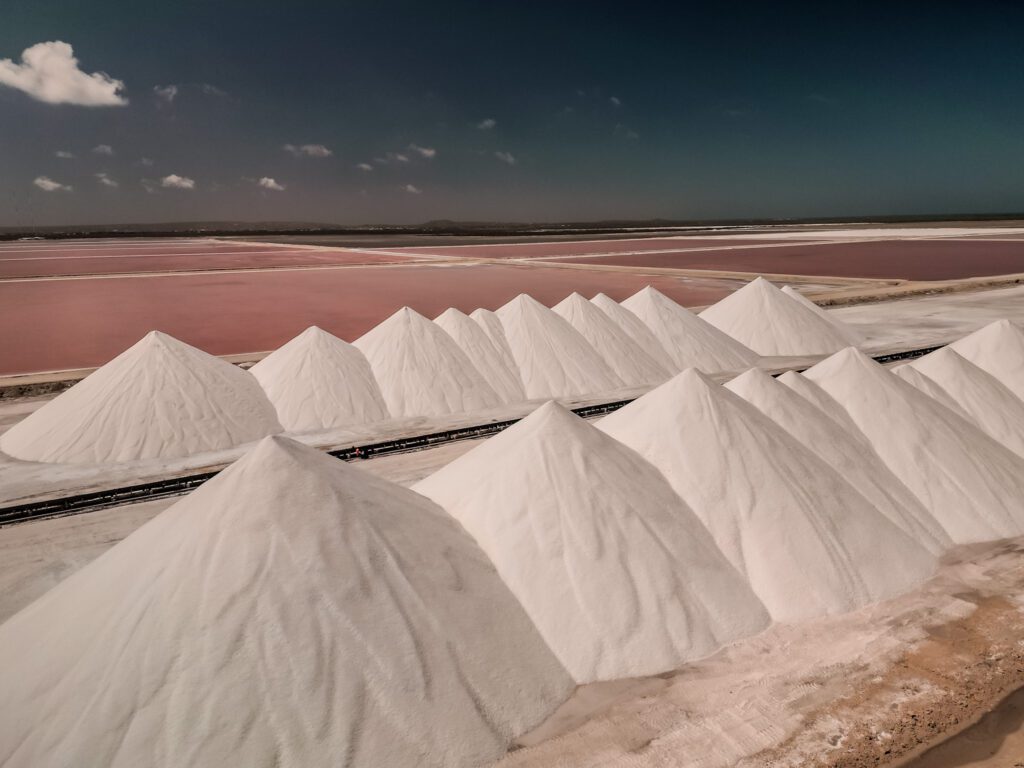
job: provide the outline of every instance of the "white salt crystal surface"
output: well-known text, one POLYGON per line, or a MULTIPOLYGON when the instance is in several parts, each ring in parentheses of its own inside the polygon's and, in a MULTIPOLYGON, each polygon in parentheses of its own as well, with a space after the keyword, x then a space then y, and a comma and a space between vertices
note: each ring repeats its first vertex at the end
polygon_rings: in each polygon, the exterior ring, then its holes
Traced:
POLYGON ((566 320, 597 350, 605 361, 627 386, 636 386, 660 384, 670 377, 669 369, 657 362, 605 313, 578 293, 573 293, 552 309, 566 320))
POLYGON ((843 428, 851 436, 866 442, 870 443, 844 408, 833 398, 821 388, 796 371, 787 371, 775 379, 783 384, 815 406, 843 428))
POLYGON ((517 403, 526 399, 524 388, 510 353, 506 355, 483 327, 467 315, 454 308, 450 308, 436 318, 434 322, 447 332, 474 364, 504 403, 517 403))
POLYGON ((830 466, 749 403, 690 368, 658 388, 599 421, 598 428, 638 451, 659 469, 710 530, 718 546, 746 578, 776 620, 788 621, 844 612, 900 593, 929 577, 937 563, 934 556, 880 512, 830 466))
POLYGON ((0 437, 0 449, 14 457, 31 461, 95 464, 157 458, 173 458, 233 447, 283 430, 274 409, 252 374, 165 334, 154 331, 102 367, 25 418, 0 437))
POLYGON ((916 494, 958 545, 1019 535, 1024 531, 1024 461, 973 424, 937 402, 852 347, 815 365, 804 374, 841 404, 893 472, 916 494))
POLYGON ((415 486, 458 518, 490 557, 556 654, 579 683, 648 675, 676 668, 685 661, 707 655, 721 645, 759 630, 769 622, 767 613, 736 570, 727 561, 698 519, 655 468, 629 449, 555 403, 548 403, 514 426, 487 441, 415 486))
POLYGON ((862 343, 863 339, 858 331, 852 326, 840 320, 838 316, 820 306, 794 287, 787 285, 781 288, 782 293, 787 295, 830 322, 842 335, 846 339, 849 346, 856 346, 862 343))
POLYGON ((353 343, 368 359, 389 411, 393 417, 436 416, 492 408, 501 404, 501 399, 451 337, 439 326, 408 307, 404 307, 353 343))
POLYGON ((487 559, 461 527, 428 499, 284 438, 266 438, 237 463, 150 522, 0 626, 0 764, 7 766, 199 766, 471 766, 500 757, 510 739, 537 724, 572 691, 571 681, 487 559))
POLYGON ((959 415, 968 421, 972 420, 969 414, 940 386, 934 381, 916 369, 906 364, 891 368, 894 374, 931 398, 959 415))
POLYGON ((1020 399, 1024 400, 1024 329, 1009 320, 1003 319, 992 323, 969 335, 951 344, 952 349, 971 362, 994 376, 1020 399))
POLYGON ((274 405, 282 425, 287 431, 300 432, 364 424, 389 419, 389 413, 369 363, 361 351, 352 345, 313 325, 249 369, 274 405))
POLYGON ((590 301, 607 315, 639 346, 652 358, 671 373, 679 372, 672 357, 653 333, 637 316, 603 293, 598 293, 590 301))

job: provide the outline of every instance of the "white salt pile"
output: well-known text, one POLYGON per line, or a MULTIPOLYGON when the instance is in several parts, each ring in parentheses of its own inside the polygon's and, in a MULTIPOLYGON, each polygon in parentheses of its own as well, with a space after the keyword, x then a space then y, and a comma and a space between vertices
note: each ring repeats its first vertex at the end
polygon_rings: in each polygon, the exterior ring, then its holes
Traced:
POLYGON ((843 612, 903 592, 931 575, 936 558, 882 514, 830 466, 749 403, 690 368, 667 383, 599 421, 598 428, 630 446, 656 466, 707 526, 722 551, 743 574, 776 620, 787 621, 843 612))
POLYGON ((571 681, 482 552, 460 526, 429 500, 280 436, 263 441, 240 461, 149 523, 0 626, 0 764, 7 766, 422 766, 477 765, 501 755, 510 739, 543 719, 571 691, 571 681))
POLYGON ((295 432, 328 429, 369 423, 388 419, 389 415, 381 392, 368 361, 360 350, 314 325, 306 330, 253 366, 250 371, 260 384, 273 404, 284 429, 295 432))
POLYGON ((1008 320, 1004 319, 992 323, 950 345, 957 353, 995 377, 1019 398, 1024 400, 1024 329, 1008 320))
POLYGON ((0 437, 0 449, 13 457, 33 461, 95 464, 157 458, 173 458, 233 447, 283 430, 272 406, 256 380, 248 372, 156 330, 99 369, 24 419, 0 437))
POLYGON ((881 512, 904 531, 934 554, 940 554, 952 545, 948 535, 918 499, 890 470, 858 431, 852 434, 794 391, 759 369, 751 369, 724 386, 755 407, 831 466, 881 512))
POLYGON ((804 374, 843 406, 892 471, 916 494, 957 544, 1016 536, 1024 531, 1024 461, 976 427, 851 347, 817 364, 804 374))
POLYGON ((969 414, 939 385, 916 369, 905 364, 889 369, 896 375, 922 392, 967 420, 971 421, 969 414))
POLYGON ((691 366, 707 372, 742 370, 754 365, 759 358, 758 354, 651 287, 647 287, 622 302, 622 306, 641 319, 672 357, 675 372, 691 366))
POLYGON ((499 352, 503 365, 514 372, 522 386, 522 378, 518 370, 517 364, 511 350, 500 319, 493 311, 478 308, 469 315, 487 334, 491 341, 499 352))
POLYGON ((653 333, 637 316, 603 293, 598 293, 590 301, 607 315, 640 347, 654 360, 671 373, 679 372, 672 357, 653 333))
POLYGON ((472 362, 504 403, 516 403, 526 399, 523 385, 510 354, 507 357, 483 327, 467 315, 454 308, 450 308, 436 318, 434 322, 447 332, 472 362))
POLYGON ((838 331, 833 323, 784 293, 764 278, 758 278, 701 312, 699 317, 761 355, 774 356, 828 354, 850 346, 849 338, 838 331))
POLYGON ((480 544, 566 668, 579 683, 655 674, 710 653, 723 644, 760 630, 769 622, 765 609, 715 545, 705 528, 655 468, 629 449, 555 403, 548 403, 520 422, 461 457, 414 487, 451 512, 480 544))
POLYGON ((800 303, 831 323, 842 336, 847 339, 850 346, 857 346, 863 342, 863 338, 857 329, 841 320, 835 315, 808 298, 798 290, 791 286, 787 285, 782 287, 781 292, 800 303))
POLYGON ((566 320, 595 348, 605 361, 627 386, 642 386, 662 383, 670 377, 670 370, 648 355, 631 337, 600 309, 578 293, 573 293, 552 309, 566 320))
POLYGON ((1024 456, 1024 403, 993 376, 965 359, 950 347, 944 347, 901 367, 915 370, 932 381, 952 398, 966 413, 969 419, 992 437, 1019 455, 1024 456))
POLYGON ((573 396, 604 392, 622 388, 624 384, 589 342, 563 318, 531 297, 521 293, 502 307, 497 312, 523 382, 527 397, 531 399, 573 396))
POLYGON ((496 407, 501 404, 501 399, 451 337, 439 326, 408 307, 404 307, 353 343, 364 353, 369 361, 389 411, 393 417, 438 416, 496 407))
POLYGON ((775 379, 783 384, 823 412, 839 425, 852 437, 870 444, 851 417, 839 403, 821 388, 796 371, 787 371, 775 379))

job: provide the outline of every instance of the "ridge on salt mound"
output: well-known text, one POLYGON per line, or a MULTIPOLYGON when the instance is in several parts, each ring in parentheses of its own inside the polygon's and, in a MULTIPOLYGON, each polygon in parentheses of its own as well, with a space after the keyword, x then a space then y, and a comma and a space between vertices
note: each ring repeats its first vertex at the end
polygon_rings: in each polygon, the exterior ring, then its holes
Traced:
POLYGON ((759 277, 700 313, 699 317, 761 355, 774 356, 828 354, 849 346, 849 341, 832 323, 785 294, 763 277, 759 277))
POLYGON ((552 401, 413 487, 455 515, 480 544, 565 667, 579 683, 655 674, 707 655, 724 644, 759 631, 770 622, 766 611, 737 571, 725 559, 698 518, 674 492, 659 472, 639 455, 552 401))
POLYGON ((256 380, 248 372, 163 333, 154 331, 11 428, 0 437, 0 449, 14 457, 30 461, 96 464, 160 458, 175 458, 234 447, 283 430, 273 407, 256 380))
POLYGON ((781 427, 834 469, 891 521, 933 554, 940 554, 953 545, 949 536, 913 493, 894 475, 859 432, 855 437, 794 391, 759 369, 752 369, 725 384, 726 389, 740 396, 781 427))
POLYGON ((1019 399, 993 376, 964 358, 950 347, 944 347, 909 363, 909 367, 915 370, 932 381, 952 398, 966 413, 968 418, 985 432, 1017 454, 1024 457, 1024 401, 1019 399))
POLYGON ((676 365, 672 357, 650 329, 633 313, 603 293, 598 293, 590 301, 612 319, 626 334, 652 358, 671 374, 677 372, 676 365))
POLYGON ((971 416, 941 387, 934 381, 916 369, 911 367, 907 363, 889 369, 897 376, 942 405, 968 421, 972 421, 971 416))
POLYGON ((1024 460, 964 419, 853 348, 848 348, 815 365, 804 374, 841 404, 895 474, 916 494, 958 545, 1013 536, 1024 532, 1024 511, 1020 503, 1024 496, 1024 460))
POLYGON ((775 378, 824 413, 841 427, 851 436, 863 442, 870 444, 851 417, 839 403, 821 388, 809 380, 800 373, 790 370, 775 378))
POLYGON ((749 403, 690 368, 673 379, 598 422, 597 428, 633 448, 657 467, 706 525, 726 557, 742 572, 775 620, 790 621, 843 612, 904 592, 928 577, 935 570, 936 558, 882 514, 831 467, 749 403))
POLYGON ((563 318, 528 295, 520 294, 495 312, 500 320, 523 382, 527 397, 531 399, 561 397, 598 393, 622 388, 624 383, 586 339, 563 318))
POLYGON ((360 350, 316 326, 312 326, 248 369, 258 381, 274 406, 284 428, 293 432, 329 429, 386 420, 390 417, 381 392, 368 361, 360 350))
POLYGON ((391 415, 396 418, 423 416, 439 416, 496 407, 501 404, 501 399, 451 337, 439 326, 408 307, 403 307, 353 343, 368 359, 391 415))
POLYGON ((811 310, 831 323, 847 341, 849 346, 856 346, 863 343, 863 338, 857 329, 841 320, 834 314, 822 307, 795 288, 789 285, 781 287, 781 292, 811 310))
POLYGON ((992 323, 949 345, 955 351, 963 357, 992 375, 1015 394, 1019 398, 1024 402, 1024 329, 1006 318, 992 323))
POLYGON ((500 354, 503 365, 513 372, 522 387, 522 379, 504 331, 501 321, 493 311, 479 308, 469 315, 486 333, 500 354))
POLYGON ((421 766, 476 765, 502 755, 509 739, 538 723, 571 691, 571 681, 483 553, 459 525, 428 499, 282 437, 265 439, 231 467, 158 516, 0 626, 0 674, 5 682, 0 704, 0 764, 7 766, 321 766, 421 766))
POLYGON ((675 371, 695 367, 706 372, 741 370, 755 365, 759 358, 758 354, 648 285, 622 302, 622 306, 637 316, 652 332, 673 359, 675 371))
POLYGON ((475 365, 484 378, 496 392, 504 403, 516 403, 526 400, 524 389, 518 373, 511 360, 506 358, 483 327, 467 315, 454 308, 450 308, 433 320, 446 331, 475 365))
POLYGON ((638 345, 610 318, 600 309, 578 293, 573 293, 552 309, 566 320, 595 348, 605 361, 627 386, 642 386, 662 383, 670 377, 669 370, 654 360, 638 345))

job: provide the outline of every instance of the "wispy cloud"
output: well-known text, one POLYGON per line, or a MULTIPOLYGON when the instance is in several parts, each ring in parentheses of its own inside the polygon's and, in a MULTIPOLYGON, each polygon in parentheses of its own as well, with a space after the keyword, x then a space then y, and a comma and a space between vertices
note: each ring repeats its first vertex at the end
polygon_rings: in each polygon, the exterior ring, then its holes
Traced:
POLYGON ((115 188, 119 187, 119 183, 104 172, 100 172, 93 175, 101 185, 111 188, 115 188))
POLYGON ((108 156, 112 156, 114 152, 113 148, 109 145, 105 144, 101 144, 94 147, 91 151, 95 154, 108 156))
POLYGON ((57 150, 54 154, 56 158, 65 159, 70 159, 74 158, 74 154, 72 152, 64 150, 57 150))
POLYGON ((144 157, 139 160, 139 164, 146 167, 150 167, 154 165, 154 161, 148 157, 144 157))
POLYGON ((332 156, 333 152, 325 146, 321 144, 305 144, 301 145, 285 144, 283 147, 284 150, 296 157, 301 157, 324 158, 332 156))
POLYGON ((627 126, 622 124, 617 124, 614 129, 614 134, 629 140, 634 140, 639 138, 639 134, 627 126))
POLYGON ((262 177, 257 182, 258 186, 264 189, 278 192, 285 191, 285 186, 279 183, 274 179, 270 177, 262 177))
POLYGON ((514 165, 517 163, 517 159, 510 153, 505 151, 495 151, 495 157, 502 162, 510 165, 514 165))
POLYGON ((615 107, 620 107, 622 104, 622 100, 615 96, 609 97, 609 102, 615 107))
POLYGON ((65 185, 55 181, 46 176, 39 176, 34 179, 33 184, 38 188, 46 192, 54 192, 56 191, 71 192, 73 187, 69 185, 65 185))
POLYGON ((22 91, 34 99, 51 104, 69 104, 88 107, 117 106, 126 105, 128 101, 122 94, 124 83, 101 72, 88 74, 81 70, 71 45, 61 41, 51 41, 36 44, 23 51, 20 64, 8 59, 0 60, 0 84, 22 91))
POLYGON ((154 86, 153 90, 157 98, 167 103, 173 103, 179 92, 179 86, 172 84, 164 86, 154 86))
POLYGON ((495 119, 491 118, 485 118, 476 124, 477 129, 485 131, 493 129, 497 123, 495 119))
POLYGON ((412 151, 417 153, 424 158, 428 159, 432 159, 437 155, 437 150, 433 148, 419 146, 414 143, 411 143, 408 148, 412 151))
POLYGON ((168 188, 186 190, 194 190, 196 185, 194 180, 188 177, 180 176, 176 174, 170 174, 160 180, 161 187, 168 188))
POLYGON ((410 183, 411 184, 406 184, 403 188, 405 192, 412 194, 416 194, 417 195, 422 194, 422 190, 410 183))
POLYGON ((409 157, 403 153, 389 152, 383 156, 377 157, 373 159, 373 162, 379 165, 386 165, 394 162, 403 163, 409 163, 409 157))
POLYGON ((372 165, 368 163, 362 162, 356 165, 355 167, 360 170, 364 171, 369 172, 374 170, 372 165))

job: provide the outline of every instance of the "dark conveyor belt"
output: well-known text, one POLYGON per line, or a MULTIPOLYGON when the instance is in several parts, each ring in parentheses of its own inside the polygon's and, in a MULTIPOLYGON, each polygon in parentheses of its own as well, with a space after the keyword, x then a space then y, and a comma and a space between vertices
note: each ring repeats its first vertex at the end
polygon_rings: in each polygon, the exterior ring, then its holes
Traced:
MULTIPOLYGON (((204 472, 111 489, 94 491, 0 508, 0 527, 28 521, 79 514, 127 504, 153 500, 187 493, 215 476, 220 470, 204 472)), ((421 450, 441 444, 490 436, 504 430, 520 419, 511 419, 455 429, 348 447, 329 451, 330 455, 345 461, 350 461, 421 450)), ((628 399, 580 407, 572 409, 574 413, 584 418, 607 414, 630 403, 633 399, 628 399)), ((936 346, 878 356, 873 359, 882 364, 921 357, 941 347, 936 346)))

